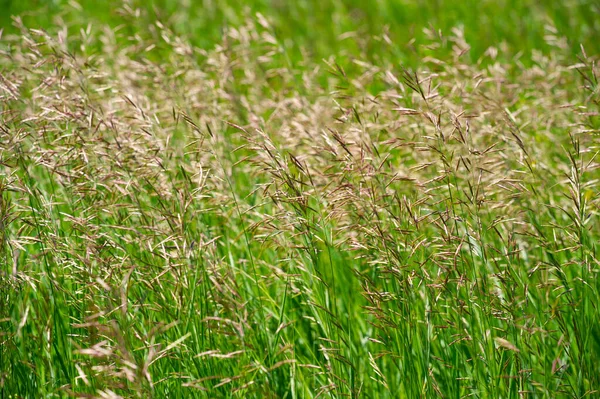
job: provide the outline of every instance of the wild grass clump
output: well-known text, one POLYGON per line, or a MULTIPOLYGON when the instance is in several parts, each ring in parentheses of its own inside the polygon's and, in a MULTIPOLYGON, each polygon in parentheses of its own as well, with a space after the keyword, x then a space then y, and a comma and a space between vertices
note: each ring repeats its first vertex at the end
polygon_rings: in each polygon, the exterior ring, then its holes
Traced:
MULTIPOLYGON (((75 33, 62 25, 51 31, 28 29, 15 20, 22 34, 3 36, 0 42, 0 372, 2 397, 251 397, 480 398, 594 397, 600 386, 599 238, 599 98, 597 57, 582 51, 579 59, 573 59, 560 40, 549 35, 549 45, 558 45, 552 54, 533 53, 531 66, 498 60, 499 49, 491 48, 475 63, 467 58, 469 47, 460 28, 447 37, 431 30, 427 56, 416 71, 391 63, 374 64, 368 56, 293 64, 268 21, 259 14, 241 25, 225 30, 222 43, 207 51, 195 48, 159 21, 140 34, 96 26, 75 33), (452 48, 451 55, 437 58, 437 48, 452 48)), ((136 18, 136 9, 120 9, 125 18, 136 18)), ((373 39, 394 46, 384 35, 373 39)))

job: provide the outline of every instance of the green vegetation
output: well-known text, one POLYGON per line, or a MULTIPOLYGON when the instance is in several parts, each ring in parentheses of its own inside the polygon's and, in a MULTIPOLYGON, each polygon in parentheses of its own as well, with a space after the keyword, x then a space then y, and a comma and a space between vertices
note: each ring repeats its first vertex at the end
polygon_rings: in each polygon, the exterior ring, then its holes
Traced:
POLYGON ((595 2, 475 1, 456 2, 346 1, 213 1, 49 2, 0 0, 3 33, 0 39, 0 398, 247 398, 551 398, 592 398, 600 393, 599 239, 600 169, 599 8, 595 2))

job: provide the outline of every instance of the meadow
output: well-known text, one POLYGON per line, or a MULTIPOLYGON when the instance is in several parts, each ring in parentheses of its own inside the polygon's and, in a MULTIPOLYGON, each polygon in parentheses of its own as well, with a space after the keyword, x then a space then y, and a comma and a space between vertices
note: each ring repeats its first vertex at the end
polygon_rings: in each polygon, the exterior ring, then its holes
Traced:
POLYGON ((441 1, 275 0, 35 1, 0 0, 0 217, 0 398, 600 398, 600 221, 600 66, 600 5, 593 1, 441 1))

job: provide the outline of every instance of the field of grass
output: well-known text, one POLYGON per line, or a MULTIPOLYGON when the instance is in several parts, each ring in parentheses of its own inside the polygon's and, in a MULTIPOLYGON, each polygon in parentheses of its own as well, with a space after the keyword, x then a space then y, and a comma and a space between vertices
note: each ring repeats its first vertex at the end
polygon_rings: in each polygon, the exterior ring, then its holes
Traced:
POLYGON ((600 155, 600 6, 595 1, 403 1, 313 0, 193 1, 0 1, 0 355, 0 398, 592 398, 600 396, 600 155))

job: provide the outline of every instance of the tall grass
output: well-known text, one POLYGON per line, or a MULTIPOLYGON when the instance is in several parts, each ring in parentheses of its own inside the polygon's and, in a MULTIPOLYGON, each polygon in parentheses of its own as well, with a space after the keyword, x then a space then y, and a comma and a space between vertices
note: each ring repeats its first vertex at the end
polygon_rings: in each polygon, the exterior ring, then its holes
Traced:
MULTIPOLYGON (((333 55, 319 64, 289 59, 270 21, 258 13, 237 26, 227 28, 219 45, 202 50, 157 21, 143 35, 95 25, 77 32, 64 25, 48 31, 27 28, 17 20, 18 34, 6 34, 0 42, 0 208, 2 265, 0 271, 0 396, 16 398, 63 397, 220 397, 355 398, 475 397, 488 398, 595 397, 600 386, 600 322, 597 242, 600 237, 598 152, 599 100, 597 57, 582 50, 576 59, 558 36, 546 36, 551 52, 533 52, 530 65, 503 61, 502 49, 490 48, 472 62, 464 31, 458 28, 445 37, 430 29, 419 68, 412 69, 368 56, 338 59, 333 55)), ((118 11, 133 24, 141 11, 126 6, 118 11)), ((395 44, 383 32, 380 46, 393 51, 395 44)))

